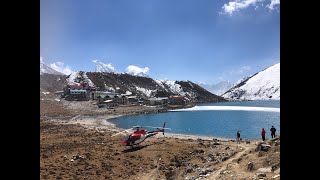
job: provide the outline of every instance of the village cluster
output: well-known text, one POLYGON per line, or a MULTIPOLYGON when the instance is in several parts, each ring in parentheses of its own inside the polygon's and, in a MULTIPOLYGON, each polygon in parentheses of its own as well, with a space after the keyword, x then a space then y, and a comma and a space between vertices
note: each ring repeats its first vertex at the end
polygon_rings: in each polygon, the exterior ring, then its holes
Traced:
POLYGON ((66 85, 64 86, 63 91, 58 91, 55 93, 66 100, 71 101, 85 101, 94 100, 99 108, 104 107, 110 108, 115 107, 121 105, 136 105, 159 106, 164 106, 168 105, 177 106, 184 106, 190 104, 190 98, 183 96, 177 95, 173 95, 166 97, 157 97, 143 98, 138 96, 131 93, 127 93, 123 94, 116 90, 114 91, 103 91, 99 90, 95 87, 90 86, 87 82, 82 82, 78 84, 66 85))

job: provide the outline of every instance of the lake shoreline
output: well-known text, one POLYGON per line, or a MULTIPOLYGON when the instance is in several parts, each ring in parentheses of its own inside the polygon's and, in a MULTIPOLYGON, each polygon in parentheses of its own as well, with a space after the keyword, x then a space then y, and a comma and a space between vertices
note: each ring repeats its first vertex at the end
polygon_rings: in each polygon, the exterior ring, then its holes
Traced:
MULTIPOLYGON (((280 108, 277 108, 279 101, 268 102, 265 104, 248 107, 248 103, 245 107, 235 106, 231 106, 226 109, 221 103, 219 107, 213 102, 209 109, 208 106, 193 106, 196 107, 202 107, 207 110, 202 111, 201 109, 193 111, 194 108, 182 108, 174 110, 165 110, 158 112, 143 113, 132 115, 127 115, 109 119, 107 121, 114 124, 119 128, 123 130, 138 124, 141 125, 158 126, 163 123, 162 119, 169 119, 166 126, 170 128, 175 132, 167 131, 167 133, 176 135, 177 136, 189 136, 194 139, 193 135, 197 138, 232 140, 236 140, 236 134, 237 130, 242 131, 241 136, 244 140, 260 140, 261 128, 269 129, 274 124, 279 135, 280 129, 279 124, 280 120, 279 118, 280 108), (171 124, 175 125, 180 124, 180 127, 169 125, 171 124), (266 104, 271 106, 267 107, 266 108, 266 104), (170 113, 178 113, 173 115, 170 113), (138 117, 134 115, 141 115, 138 117), (119 118, 119 121, 115 120, 119 118), (208 127, 213 127, 209 129, 208 127)), ((267 131, 267 139, 270 135, 271 132, 267 131)), ((250 102, 252 106, 253 102, 250 102)))
MULTIPOLYGON (((92 129, 93 128, 103 129, 107 128, 114 132, 118 132, 125 129, 116 126, 111 120, 118 119, 116 118, 134 117, 138 115, 152 115, 169 113, 173 109, 169 109, 164 107, 136 106, 127 106, 119 107, 115 109, 97 108, 94 106, 90 107, 88 103, 86 102, 65 102, 62 100, 64 104, 68 103, 68 105, 71 103, 71 108, 74 106, 78 108, 82 108, 87 107, 83 110, 89 109, 90 113, 82 110, 76 115, 70 117, 69 120, 65 120, 64 123, 71 124, 80 124, 84 126, 92 129), (86 104, 86 106, 79 105, 75 106, 75 104, 86 104), (98 113, 94 113, 94 111, 99 111, 98 113), (130 108, 132 110, 126 110, 130 108)), ((233 139, 233 137, 223 137, 219 136, 209 135, 189 134, 179 133, 167 131, 166 134, 168 135, 177 137, 185 139, 199 139, 197 138, 206 139, 211 139, 226 140, 231 141, 236 139, 236 134, 233 139)), ((49 118, 58 122, 69 118, 64 118, 60 116, 56 117, 49 118)), ((260 137, 250 138, 244 137, 243 140, 248 140, 252 141, 261 139, 260 137)), ((185 108, 174 108, 178 110, 181 109, 187 109, 185 108)), ((280 134, 280 131, 276 133, 280 134)), ((217 104, 216 102, 212 104, 217 104)), ((191 107, 186 108, 190 109, 191 107)), ((70 106, 66 107, 69 108, 70 106)))

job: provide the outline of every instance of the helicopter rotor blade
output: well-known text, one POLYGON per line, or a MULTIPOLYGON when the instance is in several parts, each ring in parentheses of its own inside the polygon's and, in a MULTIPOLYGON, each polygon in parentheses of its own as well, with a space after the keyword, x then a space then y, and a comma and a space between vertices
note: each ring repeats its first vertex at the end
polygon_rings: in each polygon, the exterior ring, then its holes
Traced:
POLYGON ((123 134, 125 132, 129 132, 127 131, 133 128, 129 128, 129 129, 124 130, 117 133, 111 136, 112 137, 117 136, 115 135, 123 134))
POLYGON ((171 130, 171 128, 167 128, 159 127, 148 126, 144 126, 142 127, 147 127, 159 129, 166 129, 171 130))
POLYGON ((132 128, 142 128, 143 126, 138 125, 136 126, 132 126, 132 128))

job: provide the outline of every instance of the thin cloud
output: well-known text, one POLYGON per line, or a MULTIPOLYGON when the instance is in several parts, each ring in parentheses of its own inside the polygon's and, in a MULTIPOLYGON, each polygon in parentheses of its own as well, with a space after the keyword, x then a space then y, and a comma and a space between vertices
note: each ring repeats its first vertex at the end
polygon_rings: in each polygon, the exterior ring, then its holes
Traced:
POLYGON ((280 0, 271 0, 271 4, 267 5, 266 7, 270 9, 270 10, 274 10, 274 6, 279 5, 280 5, 280 0))
POLYGON ((239 70, 238 72, 241 73, 243 73, 252 69, 251 68, 250 66, 242 66, 239 70))
POLYGON ((225 78, 221 76, 219 76, 218 79, 220 81, 225 81, 225 78))
POLYGON ((126 70, 128 74, 139 75, 147 75, 147 73, 148 73, 150 69, 148 67, 142 68, 141 68, 137 66, 131 65, 127 67, 126 70))
MULTIPOLYGON (((219 13, 222 14, 228 14, 231 16, 233 13, 238 11, 242 9, 245 9, 251 6, 254 6, 256 11, 257 7, 258 2, 259 3, 263 4, 263 2, 270 1, 270 0, 234 0, 227 3, 222 6, 222 12, 219 13)), ((270 4, 266 5, 266 8, 268 8, 271 10, 273 10, 275 5, 280 5, 280 0, 271 0, 271 1, 270 4)))
POLYGON ((52 69, 53 69, 66 75, 68 75, 74 72, 69 66, 63 64, 65 63, 62 62, 55 62, 49 65, 52 69))
POLYGON ((42 56, 40 56, 40 63, 44 63, 43 60, 42 56))
POLYGON ((234 74, 238 75, 242 74, 251 70, 251 67, 249 66, 244 66, 240 67, 240 68, 236 70, 232 70, 228 73, 231 75, 236 75, 234 74))
POLYGON ((226 13, 230 15, 234 14, 232 13, 240 9, 244 9, 250 6, 251 5, 255 5, 256 3, 257 2, 262 0, 234 0, 236 1, 232 1, 227 4, 224 4, 222 8, 224 11, 226 13))
POLYGON ((198 85, 199 84, 206 85, 207 84, 206 81, 199 81, 198 85))

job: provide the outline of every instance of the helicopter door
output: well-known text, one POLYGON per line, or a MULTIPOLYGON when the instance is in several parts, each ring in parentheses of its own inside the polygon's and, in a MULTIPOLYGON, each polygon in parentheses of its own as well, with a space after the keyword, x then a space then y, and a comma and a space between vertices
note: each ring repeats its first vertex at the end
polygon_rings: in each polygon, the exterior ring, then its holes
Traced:
POLYGON ((133 140, 135 141, 140 139, 140 136, 132 136, 133 140))

